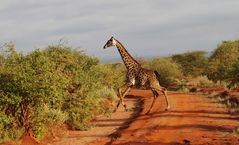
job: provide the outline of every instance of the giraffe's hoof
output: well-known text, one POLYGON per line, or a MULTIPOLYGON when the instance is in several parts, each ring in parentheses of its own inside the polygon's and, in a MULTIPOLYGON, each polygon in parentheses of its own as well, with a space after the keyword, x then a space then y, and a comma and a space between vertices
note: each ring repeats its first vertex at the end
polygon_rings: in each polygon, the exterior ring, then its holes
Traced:
POLYGON ((167 111, 170 109, 170 106, 166 106, 168 107, 164 110, 167 111))
POLYGON ((123 105, 125 109, 126 113, 128 110, 126 105, 123 105))
POLYGON ((117 110, 117 109, 116 107, 113 111, 114 114, 117 110))
POLYGON ((164 110, 167 111, 170 109, 170 108, 169 107, 164 110))

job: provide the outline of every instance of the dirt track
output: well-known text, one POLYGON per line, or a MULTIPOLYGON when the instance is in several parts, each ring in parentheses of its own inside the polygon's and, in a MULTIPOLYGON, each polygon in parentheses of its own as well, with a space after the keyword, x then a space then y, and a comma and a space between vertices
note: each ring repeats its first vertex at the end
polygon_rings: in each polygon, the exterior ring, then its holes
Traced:
POLYGON ((145 102, 143 106, 143 110, 136 119, 132 122, 128 128, 119 132, 118 135, 119 137, 114 140, 112 139, 99 139, 91 144, 143 144, 186 144, 216 144, 220 145, 225 144, 239 144, 239 137, 237 137, 232 133, 234 128, 239 125, 239 116, 235 114, 230 114, 226 108, 222 105, 214 102, 210 99, 204 96, 198 95, 194 95, 174 93, 169 93, 171 108, 168 112, 163 111, 165 108, 165 101, 162 96, 158 98, 157 102, 150 115, 144 115, 151 102, 150 97, 152 92, 139 90, 135 90, 130 93, 136 96, 140 96, 144 98, 145 102))
POLYGON ((134 96, 127 99, 127 103, 130 107, 136 105, 135 112, 124 112, 122 107, 110 118, 100 116, 95 122, 97 127, 87 132, 71 131, 68 134, 65 138, 61 138, 52 144, 76 144, 91 144, 95 145, 112 144, 121 144, 126 145, 143 144, 141 145, 150 144, 160 145, 163 144, 197 144, 195 145, 216 144, 220 145, 229 144, 239 145, 239 137, 233 133, 233 129, 239 125, 239 115, 228 113, 228 111, 223 105, 216 103, 212 100, 204 96, 199 95, 195 95, 175 93, 169 93, 169 96, 171 107, 170 111, 165 112, 165 99, 161 96, 159 97, 152 111, 149 115, 145 115, 146 112, 151 102, 151 91, 134 90, 129 93, 134 96), (144 100, 144 103, 140 103, 140 100, 144 100), (108 136, 113 132, 113 133, 109 138, 108 136), (141 113, 141 109, 143 109, 141 113))

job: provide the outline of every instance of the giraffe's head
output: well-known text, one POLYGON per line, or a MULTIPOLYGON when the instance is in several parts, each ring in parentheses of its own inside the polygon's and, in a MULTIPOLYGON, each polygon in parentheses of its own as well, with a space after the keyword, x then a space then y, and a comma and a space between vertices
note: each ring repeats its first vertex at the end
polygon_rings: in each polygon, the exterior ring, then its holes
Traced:
POLYGON ((103 48, 105 49, 112 46, 116 46, 116 42, 117 43, 115 39, 112 37, 106 42, 106 43, 103 48))

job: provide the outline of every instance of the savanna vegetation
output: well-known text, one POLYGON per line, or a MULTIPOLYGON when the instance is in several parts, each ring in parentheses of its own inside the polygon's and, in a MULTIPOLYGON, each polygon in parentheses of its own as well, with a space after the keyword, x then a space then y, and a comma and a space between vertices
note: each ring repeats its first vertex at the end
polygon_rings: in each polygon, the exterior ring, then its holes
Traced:
MULTIPOLYGON (((24 54, 17 52, 14 43, 6 43, 2 49, 1 47, 0 58, 0 142, 17 139, 26 133, 31 135, 38 140, 42 138, 47 134, 49 126, 54 125, 67 124, 73 129, 77 129, 84 130, 89 128, 91 120, 97 115, 110 113, 117 95, 115 90, 124 83, 125 69, 122 64, 102 64, 97 58, 86 55, 84 52, 62 44, 48 46, 46 49, 36 49, 28 54, 24 54)), ((177 54, 167 57, 158 57, 151 60, 144 60, 140 61, 144 67, 156 70, 161 73, 160 83, 165 87, 175 86, 179 89, 185 89, 184 86, 203 87, 211 86, 220 83, 225 83, 228 87, 237 86, 239 82, 239 40, 233 41, 224 41, 210 54, 203 51, 195 51, 177 54)))
POLYGON ((123 83, 123 76, 121 70, 113 71, 120 66, 114 65, 109 65, 101 64, 97 58, 90 57, 82 52, 67 46, 61 45, 56 45, 50 46, 42 50, 37 49, 25 55, 17 52, 13 43, 7 43, 1 51, 0 60, 0 140, 3 141, 19 138, 25 133, 29 133, 38 140, 39 140, 47 134, 48 126, 66 123, 73 129, 79 129, 83 130, 88 128, 90 122, 95 115, 102 113, 109 113, 111 104, 104 105, 104 101, 110 100, 112 103, 116 95, 114 89, 123 83))

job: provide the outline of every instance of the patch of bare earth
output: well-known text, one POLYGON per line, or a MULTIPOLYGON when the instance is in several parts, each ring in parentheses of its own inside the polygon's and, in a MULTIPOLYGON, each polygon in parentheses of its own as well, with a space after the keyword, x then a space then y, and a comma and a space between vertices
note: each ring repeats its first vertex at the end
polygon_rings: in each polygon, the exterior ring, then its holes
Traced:
POLYGON ((145 97, 144 105, 143 106, 143 110, 135 120, 131 123, 127 129, 123 130, 118 133, 118 138, 112 139, 100 139, 91 143, 97 145, 101 144, 134 145, 138 145, 153 144, 157 145, 166 144, 171 145, 178 144, 206 145, 204 144, 217 145, 222 145, 226 144, 231 145, 239 145, 239 137, 233 134, 233 129, 239 125, 239 114, 228 113, 228 111, 223 105, 216 103, 212 100, 204 96, 198 95, 187 94, 173 93, 174 92, 169 93, 169 96, 171 107, 170 111, 165 112, 165 99, 161 96, 159 97, 150 115, 144 115, 150 105, 151 101, 149 97, 152 95, 150 91, 134 90, 133 95, 145 97))
POLYGON ((87 131, 79 131, 67 130, 64 136, 60 138, 56 139, 52 142, 47 144, 56 145, 81 145, 90 144, 90 142, 100 139, 108 139, 110 135, 111 136, 114 136, 117 131, 128 127, 128 125, 131 121, 134 118, 139 115, 139 111, 142 105, 142 101, 138 97, 130 96, 125 99, 126 104, 127 104, 130 111, 126 112, 122 106, 120 106, 118 110, 110 116, 108 117, 103 115, 97 116, 97 117, 93 122, 94 127, 93 127, 87 131))

